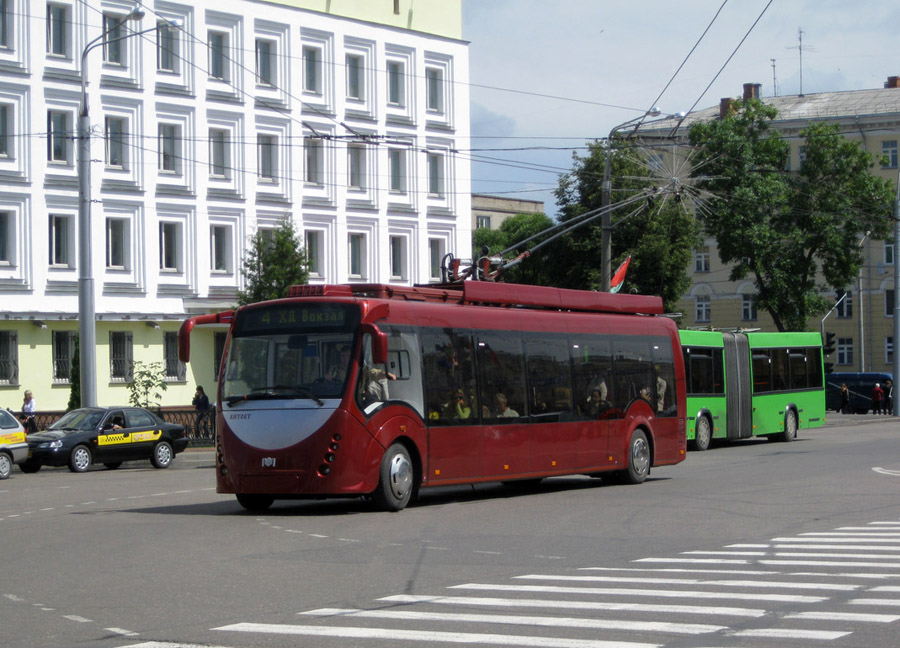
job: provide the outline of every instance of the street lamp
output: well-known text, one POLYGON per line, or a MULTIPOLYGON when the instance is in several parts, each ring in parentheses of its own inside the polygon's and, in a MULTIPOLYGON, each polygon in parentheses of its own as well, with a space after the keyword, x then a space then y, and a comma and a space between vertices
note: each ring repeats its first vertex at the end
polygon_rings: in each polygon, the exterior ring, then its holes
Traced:
POLYGON ((601 218, 602 225, 601 232, 601 291, 608 292, 610 288, 611 276, 611 211, 609 207, 611 200, 611 158, 612 144, 615 132, 630 125, 641 122, 648 117, 657 117, 662 113, 658 107, 653 107, 642 115, 622 123, 612 128, 608 136, 604 168, 604 177, 602 185, 601 208, 605 210, 601 218))

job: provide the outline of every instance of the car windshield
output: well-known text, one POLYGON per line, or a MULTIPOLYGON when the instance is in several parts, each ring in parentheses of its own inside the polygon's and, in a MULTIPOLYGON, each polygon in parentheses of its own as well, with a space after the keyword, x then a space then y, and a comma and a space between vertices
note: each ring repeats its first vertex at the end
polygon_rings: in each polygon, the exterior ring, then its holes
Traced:
POLYGON ((69 412, 49 427, 50 430, 71 431, 88 431, 96 428, 100 421, 103 415, 103 411, 79 409, 69 412))

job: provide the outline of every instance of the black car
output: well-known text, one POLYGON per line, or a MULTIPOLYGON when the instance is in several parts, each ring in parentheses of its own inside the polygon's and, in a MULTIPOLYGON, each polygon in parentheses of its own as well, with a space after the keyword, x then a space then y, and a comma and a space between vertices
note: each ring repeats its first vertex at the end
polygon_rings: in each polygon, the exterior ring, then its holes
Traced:
POLYGON ((118 468, 123 461, 149 459, 155 468, 168 468, 176 454, 184 450, 188 443, 183 426, 165 422, 148 410, 135 407, 112 407, 108 408, 84 408, 70 411, 44 431, 28 435, 29 458, 19 466, 26 473, 37 472, 41 466, 68 466, 72 472, 86 472, 93 463, 101 463, 111 469, 118 468))

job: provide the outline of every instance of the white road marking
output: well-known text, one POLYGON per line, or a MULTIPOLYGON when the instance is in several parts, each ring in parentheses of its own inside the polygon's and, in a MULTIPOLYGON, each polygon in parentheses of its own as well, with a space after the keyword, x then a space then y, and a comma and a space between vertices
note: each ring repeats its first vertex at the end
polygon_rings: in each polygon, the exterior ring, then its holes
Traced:
POLYGON ((874 544, 881 543, 898 542, 892 538, 863 538, 859 537, 851 538, 838 537, 828 538, 822 538, 806 537, 802 538, 792 537, 777 537, 772 539, 773 542, 786 543, 846 543, 850 544, 855 543, 872 543, 874 544))
POLYGON ((83 623, 92 623, 92 620, 78 615, 63 615, 63 618, 71 620, 76 622, 83 623))
POLYGON ((891 607, 900 607, 900 599, 888 599, 866 598, 862 598, 858 599, 853 599, 847 602, 853 605, 869 605, 891 607))
POLYGON ((717 569, 666 568, 626 568, 604 567, 586 567, 578 570, 591 571, 589 570, 599 571, 657 573, 692 573, 715 574, 756 575, 782 575, 784 572, 767 570, 739 570, 717 569))
POLYGON ((105 628, 107 631, 124 636, 138 636, 139 633, 120 628, 111 627, 109 628, 105 628))
POLYGON ((620 630, 644 632, 661 632, 685 634, 699 634, 716 632, 727 629, 727 626, 700 624, 693 624, 594 619, 566 617, 528 616, 481 614, 440 613, 388 610, 372 610, 326 608, 299 613, 302 615, 322 617, 352 617, 420 621, 442 621, 468 623, 490 623, 512 625, 620 630))
POLYGON ((867 545, 862 545, 820 544, 775 544, 774 549, 789 549, 793 550, 800 549, 825 550, 858 551, 875 552, 896 551, 900 551, 900 545, 877 546, 867 545))
POLYGON ((773 628, 771 629, 751 629, 730 633, 731 636, 757 638, 796 639, 819 640, 835 640, 846 636, 853 633, 848 631, 842 632, 784 629, 773 628))
POLYGON ((900 592, 900 586, 878 586, 870 589, 869 591, 874 592, 900 592))
POLYGON ((571 581, 588 582, 644 583, 653 584, 694 585, 704 585, 734 587, 798 589, 816 589, 846 591, 852 591, 860 588, 861 585, 806 583, 744 580, 717 580, 631 577, 607 576, 560 576, 535 574, 513 577, 517 579, 571 581))
POLYGON ((883 563, 861 562, 835 561, 774 560, 759 560, 759 564, 776 565, 797 565, 843 567, 862 567, 885 568, 900 568, 900 563, 883 563))
POLYGON ((891 623, 895 621, 900 620, 900 616, 879 614, 849 613, 827 612, 799 612, 801 613, 787 614, 783 618, 793 618, 811 620, 836 621, 841 621, 867 623, 891 623))
POLYGON ((637 559, 631 562, 640 563, 647 562, 670 563, 705 564, 727 564, 731 565, 744 564, 751 564, 751 561, 742 559, 711 559, 673 558, 649 557, 647 558, 637 559))
POLYGON ((885 469, 880 467, 873 467, 872 470, 877 473, 892 476, 900 476, 900 471, 894 470, 885 469))

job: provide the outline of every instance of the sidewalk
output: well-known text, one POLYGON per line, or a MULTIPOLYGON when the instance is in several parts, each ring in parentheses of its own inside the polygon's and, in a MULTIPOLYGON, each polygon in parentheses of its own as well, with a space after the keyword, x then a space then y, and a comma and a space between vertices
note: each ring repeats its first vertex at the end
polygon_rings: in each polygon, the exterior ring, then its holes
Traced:
POLYGON ((871 423, 877 423, 900 422, 896 416, 878 415, 870 413, 864 414, 843 414, 839 412, 831 411, 827 411, 826 417, 825 427, 838 426, 852 426, 871 423))

